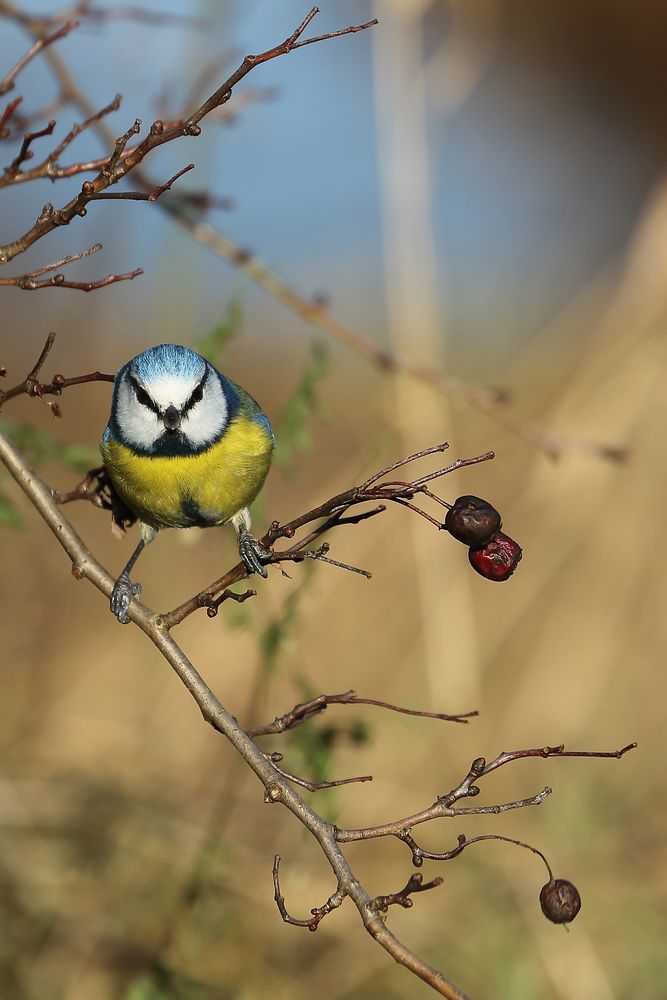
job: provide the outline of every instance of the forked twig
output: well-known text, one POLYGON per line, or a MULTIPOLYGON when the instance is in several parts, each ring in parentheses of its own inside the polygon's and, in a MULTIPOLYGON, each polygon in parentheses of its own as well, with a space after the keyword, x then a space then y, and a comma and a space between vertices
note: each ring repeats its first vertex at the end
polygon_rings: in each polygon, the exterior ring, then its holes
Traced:
POLYGON ((261 736, 282 734, 323 713, 329 705, 367 705, 379 707, 390 711, 415 717, 468 724, 469 719, 478 716, 478 711, 454 714, 438 713, 406 708, 379 700, 359 697, 353 689, 340 694, 322 695, 296 705, 288 712, 276 717, 272 722, 260 727, 247 730, 248 734, 254 738, 261 736))

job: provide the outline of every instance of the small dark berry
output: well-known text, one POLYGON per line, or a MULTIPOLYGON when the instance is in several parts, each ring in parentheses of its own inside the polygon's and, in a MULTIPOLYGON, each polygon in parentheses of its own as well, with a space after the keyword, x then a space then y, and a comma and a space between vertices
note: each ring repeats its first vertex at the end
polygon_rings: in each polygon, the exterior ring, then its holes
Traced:
POLYGON ((446 515, 444 526, 454 538, 473 548, 483 548, 501 527, 501 518, 499 512, 485 500, 474 496, 463 496, 458 498, 446 515))
POLYGON ((499 530, 482 549, 469 549, 469 561, 475 571, 487 579, 500 582, 508 579, 515 570, 522 557, 522 549, 514 540, 499 530))
POLYGON ((581 897, 576 887, 568 880, 559 878, 551 880, 541 888, 539 899, 542 911, 551 922, 559 924, 571 922, 577 915, 581 907, 581 897))

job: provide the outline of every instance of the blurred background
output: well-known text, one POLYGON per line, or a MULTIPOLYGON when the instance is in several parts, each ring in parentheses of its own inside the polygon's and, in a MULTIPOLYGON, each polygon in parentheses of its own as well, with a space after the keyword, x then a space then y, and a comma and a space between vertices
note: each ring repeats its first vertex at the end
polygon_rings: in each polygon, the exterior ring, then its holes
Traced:
MULTIPOLYGON (((176 636, 222 702, 245 724, 266 722, 306 696, 347 690, 433 711, 481 710, 469 726, 406 718, 370 707, 334 709, 267 748, 284 750, 286 767, 314 778, 373 772, 374 783, 318 792, 313 806, 342 826, 362 826, 408 815, 459 782, 475 756, 565 741, 571 748, 610 750, 637 739, 640 749, 622 760, 521 761, 485 780, 478 803, 510 801, 551 785, 555 792, 540 808, 419 828, 419 842, 434 851, 452 848, 458 835, 493 832, 527 840, 545 852, 556 874, 578 884, 584 905, 569 934, 543 919, 537 897, 546 876, 537 858, 503 843, 480 843, 446 865, 426 864, 425 877, 445 876, 445 886, 388 915, 394 933, 475 999, 603 1000, 664 997, 667 962, 663 685, 665 629, 661 523, 667 477, 664 464, 667 217, 665 114, 667 9, 656 0, 533 4, 526 0, 325 0, 311 35, 380 17, 377 29, 305 48, 259 68, 242 83, 219 121, 204 122, 201 138, 172 143, 149 158, 145 169, 158 184, 192 160, 197 166, 173 191, 205 190, 233 205, 208 212, 203 221, 261 260, 307 300, 327 301, 335 315, 374 344, 466 383, 505 394, 495 416, 464 403, 459 381, 452 396, 379 369, 271 296, 248 274, 192 239, 158 204, 101 202, 6 267, 18 274, 101 241, 105 250, 67 270, 73 281, 144 267, 143 277, 94 292, 0 289, 0 359, 11 385, 30 369, 50 329, 59 336, 45 372, 113 371, 148 345, 171 340, 200 348, 262 403, 277 431, 280 450, 254 517, 257 528, 296 515, 404 454, 448 439, 453 459, 494 449, 496 460, 444 479, 438 493, 449 501, 466 492, 489 498, 525 551, 517 575, 500 588, 473 574, 464 548, 400 508, 332 538, 334 557, 372 569, 372 582, 329 566, 295 566, 287 579, 274 572, 253 601, 188 619, 176 636), (535 422, 564 441, 557 463, 529 441, 535 422), (627 462, 611 462, 587 443, 628 449, 627 462), (509 411, 521 415, 523 435, 506 428, 509 411)), ((209 726, 156 652, 134 629, 120 629, 93 588, 75 582, 60 550, 6 477, 0 479, 2 626, 0 677, 0 995, 11 1000, 140 1000, 324 996, 329 1000, 423 997, 428 988, 401 970, 368 938, 349 902, 312 934, 281 923, 273 899, 271 858, 283 855, 282 888, 292 914, 305 916, 334 890, 324 857, 287 812, 263 804, 260 785, 209 726)), ((297 0, 208 3, 168 0, 159 11, 204 22, 154 21, 125 6, 120 17, 89 18, 54 48, 96 109, 121 91, 124 105, 108 122, 117 136, 135 120, 175 117, 215 88, 246 52, 262 51, 289 35, 307 11, 297 0)), ((91 463, 109 410, 110 387, 98 383, 65 394, 60 422, 39 401, 18 400, 2 416, 51 484, 67 489, 91 463)), ((173 608, 236 561, 231 531, 164 533, 139 564, 145 599, 154 608, 173 608)), ((62 206, 82 181, 11 186, 1 192, 0 242, 7 243, 29 228, 47 199, 62 206)), ((370 893, 403 887, 412 869, 406 848, 389 839, 350 847, 348 858, 370 893)), ((80 504, 67 513, 108 570, 119 572, 134 540, 113 540, 107 515, 80 504)), ((43 57, 17 79, 24 115, 46 107, 59 90, 43 57)), ((24 32, 0 17, 0 77, 28 48, 24 32)), ((102 155, 106 147, 89 131, 69 151, 66 163, 102 155)), ((82 114, 65 106, 55 114, 59 138, 82 114)), ((20 11, 53 15, 59 7, 46 0, 20 11)), ((15 155, 20 133, 0 145, 6 163, 15 155)))

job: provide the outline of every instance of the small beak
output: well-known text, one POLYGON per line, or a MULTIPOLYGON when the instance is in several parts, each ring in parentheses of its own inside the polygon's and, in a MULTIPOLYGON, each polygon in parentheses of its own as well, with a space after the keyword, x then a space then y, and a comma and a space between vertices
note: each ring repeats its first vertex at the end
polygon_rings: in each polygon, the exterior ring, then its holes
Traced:
POLYGON ((163 422, 167 430, 172 432, 177 430, 180 426, 181 420, 181 412, 172 404, 170 404, 165 411, 162 417, 163 422))

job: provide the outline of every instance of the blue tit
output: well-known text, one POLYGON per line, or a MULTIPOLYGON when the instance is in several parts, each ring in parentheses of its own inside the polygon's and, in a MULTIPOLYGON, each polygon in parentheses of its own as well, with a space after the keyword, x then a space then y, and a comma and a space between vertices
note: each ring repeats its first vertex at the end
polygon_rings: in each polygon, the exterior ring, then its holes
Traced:
POLYGON ((162 527, 207 527, 230 523, 235 527, 240 555, 248 571, 268 576, 262 561, 269 555, 251 534, 248 507, 260 492, 271 462, 274 442, 270 421, 253 398, 199 355, 184 346, 165 344, 148 349, 124 365, 115 377, 110 419, 99 445, 104 463, 118 497, 140 520, 140 541, 113 588, 110 608, 121 623, 128 623, 127 609, 133 596, 140 595, 140 586, 130 581, 130 574, 140 553, 162 527))

